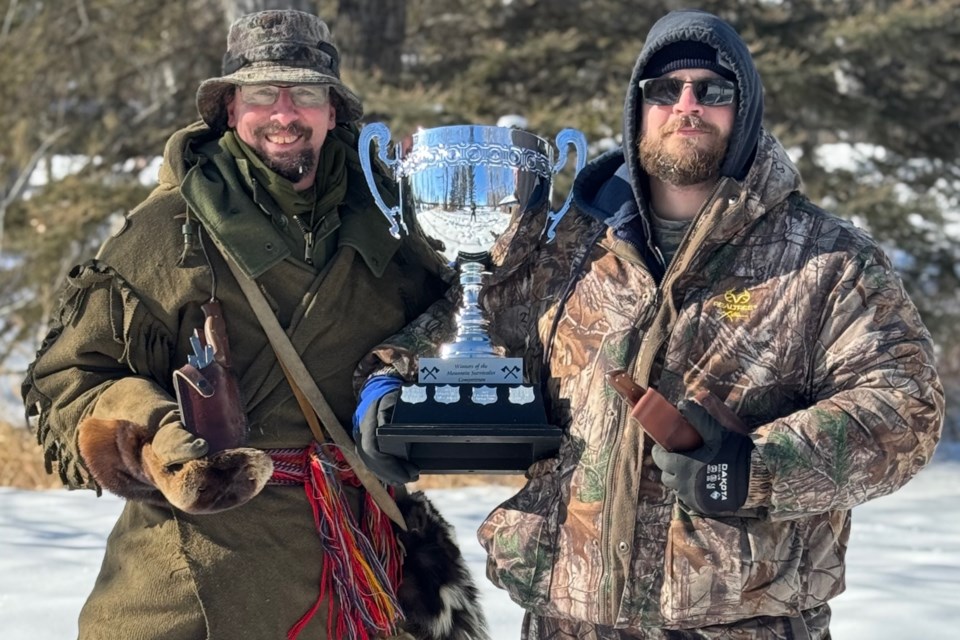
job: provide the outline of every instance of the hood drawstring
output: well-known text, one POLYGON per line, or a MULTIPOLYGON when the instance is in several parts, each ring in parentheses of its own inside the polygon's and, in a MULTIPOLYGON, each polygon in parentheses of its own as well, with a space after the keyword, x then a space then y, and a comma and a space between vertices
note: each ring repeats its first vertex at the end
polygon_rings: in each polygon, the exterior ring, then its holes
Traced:
POLYGON ((181 227, 181 231, 183 238, 183 247, 176 266, 180 268, 190 268, 198 265, 191 259, 201 253, 209 271, 211 279, 211 300, 216 299, 217 280, 215 270, 203 240, 201 232, 202 228, 198 221, 191 218, 189 206, 183 215, 184 223, 181 227))
POLYGON ((183 239, 183 245, 181 253, 176 265, 177 267, 182 268, 187 267, 189 258, 194 254, 197 248, 197 223, 191 219, 188 207, 183 215, 184 222, 181 227, 181 231, 183 239))

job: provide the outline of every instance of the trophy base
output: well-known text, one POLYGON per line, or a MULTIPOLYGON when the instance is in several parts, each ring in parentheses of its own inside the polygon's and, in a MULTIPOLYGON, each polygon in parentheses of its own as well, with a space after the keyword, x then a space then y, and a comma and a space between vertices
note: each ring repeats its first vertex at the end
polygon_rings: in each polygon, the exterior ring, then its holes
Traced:
POLYGON ((505 386, 463 385, 406 385, 395 407, 391 422, 378 428, 377 439, 381 451, 413 462, 425 474, 486 473, 523 473, 536 461, 555 454, 559 447, 562 431, 548 424, 540 391, 530 385, 505 386))

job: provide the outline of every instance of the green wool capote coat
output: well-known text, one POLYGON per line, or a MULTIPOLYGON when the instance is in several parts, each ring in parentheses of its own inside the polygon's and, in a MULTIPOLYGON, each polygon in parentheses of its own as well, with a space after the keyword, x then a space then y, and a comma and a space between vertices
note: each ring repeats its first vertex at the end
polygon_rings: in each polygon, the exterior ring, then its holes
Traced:
MULTIPOLYGON (((303 238, 258 184, 245 160, 218 156, 217 135, 199 123, 175 134, 167 144, 158 188, 126 218, 125 227, 106 242, 95 260, 75 268, 69 275, 62 306, 23 387, 28 411, 37 417, 40 442, 68 486, 94 487, 76 448, 76 425, 88 416, 134 421, 155 428, 178 419, 170 374, 187 361, 190 334, 204 321, 200 306, 211 297, 214 275, 250 427, 249 446, 263 448, 305 447, 313 437, 255 316, 215 244, 234 254, 242 269, 257 281, 339 420, 349 428, 355 401, 351 379, 358 360, 374 345, 421 313, 445 288, 442 262, 417 234, 397 241, 389 235, 387 221, 370 199, 356 156, 354 133, 340 126, 329 134, 323 152, 337 144, 346 152, 347 197, 323 228, 337 227, 337 250, 321 269, 302 261, 303 238), (185 253, 182 229, 185 220, 203 227, 185 253), (223 166, 233 166, 235 175, 219 175, 223 166)), ((303 487, 270 486, 244 506, 218 514, 193 516, 173 509, 128 502, 108 541, 102 570, 80 617, 80 638, 281 638, 317 599, 323 553, 303 487)), ((322 608, 300 637, 325 638, 326 612, 322 608)), ((357 505, 359 491, 350 492, 357 505)))

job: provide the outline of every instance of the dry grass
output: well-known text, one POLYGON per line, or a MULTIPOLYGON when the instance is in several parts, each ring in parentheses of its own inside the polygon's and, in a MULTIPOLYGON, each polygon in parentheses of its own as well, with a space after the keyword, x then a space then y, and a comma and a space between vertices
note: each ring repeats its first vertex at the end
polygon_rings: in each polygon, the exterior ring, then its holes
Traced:
MULTIPOLYGON (((28 429, 0 421, 0 486, 31 489, 58 488, 62 486, 58 476, 46 474, 43 463, 43 454, 32 433, 28 429)), ((411 490, 424 489, 453 488, 468 486, 496 485, 522 487, 524 480, 522 475, 480 474, 435 474, 422 476, 419 481, 408 486, 411 490)))
POLYGON ((524 475, 488 474, 433 474, 429 475, 422 475, 418 481, 409 485, 410 490, 453 488, 469 486, 491 485, 512 486, 518 488, 522 487, 525 481, 524 475))
POLYGON ((44 468, 42 451, 33 434, 28 429, 0 421, 0 486, 30 489, 39 489, 56 488, 62 486, 58 476, 47 474, 44 468))

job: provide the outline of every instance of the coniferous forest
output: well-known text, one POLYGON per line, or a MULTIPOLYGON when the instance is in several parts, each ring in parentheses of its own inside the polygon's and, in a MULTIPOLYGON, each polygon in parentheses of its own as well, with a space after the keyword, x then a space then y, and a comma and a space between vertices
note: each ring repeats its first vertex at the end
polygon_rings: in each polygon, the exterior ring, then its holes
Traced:
MULTIPOLYGON (((173 0, 164 3, 134 0, 8 0, 0 5, 0 234, 0 363, 16 345, 36 344, 54 307, 59 283, 74 263, 91 256, 109 229, 110 216, 133 208, 150 190, 136 179, 139 171, 161 153, 167 136, 197 118, 194 97, 200 80, 219 75, 229 22, 238 15, 263 8, 295 8, 316 12, 327 20, 342 54, 344 79, 364 100, 368 119, 388 122, 396 138, 422 127, 459 123, 494 124, 502 114, 521 114, 532 131, 552 141, 560 128, 575 127, 585 132, 594 155, 618 143, 627 81, 648 28, 667 11, 695 4, 666 0, 173 0), (54 160, 64 156, 81 158, 79 171, 40 187, 28 188, 28 175, 55 173, 54 160)), ((702 0, 694 5, 718 14, 734 24, 751 47, 765 84, 766 124, 792 151, 813 200, 866 228, 888 248, 938 345, 940 369, 952 404, 949 426, 957 423, 960 370, 960 52, 960 0, 702 0), (837 148, 854 149, 853 162, 835 163, 837 148)))

